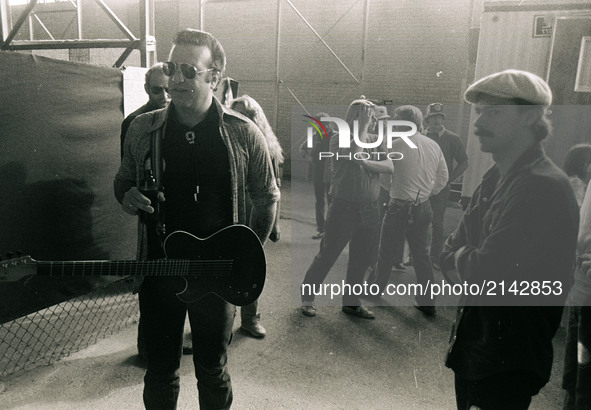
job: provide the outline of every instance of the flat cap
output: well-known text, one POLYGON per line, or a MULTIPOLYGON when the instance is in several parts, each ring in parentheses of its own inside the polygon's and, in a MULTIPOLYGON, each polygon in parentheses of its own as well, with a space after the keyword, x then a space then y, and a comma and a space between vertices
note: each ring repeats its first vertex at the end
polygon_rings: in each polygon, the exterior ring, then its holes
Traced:
POLYGON ((502 98, 520 101, 526 104, 549 106, 552 102, 552 93, 547 83, 541 77, 529 72, 520 70, 510 69, 489 75, 477 81, 468 87, 464 94, 464 99, 470 103, 476 103, 481 94, 502 98))

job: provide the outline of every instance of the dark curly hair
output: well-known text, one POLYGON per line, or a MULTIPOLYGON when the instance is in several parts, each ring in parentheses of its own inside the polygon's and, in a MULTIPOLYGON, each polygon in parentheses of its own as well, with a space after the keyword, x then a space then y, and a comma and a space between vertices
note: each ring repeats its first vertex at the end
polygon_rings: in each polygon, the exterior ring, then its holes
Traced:
POLYGON ((195 29, 185 29, 176 33, 173 39, 173 44, 178 45, 183 44, 187 45, 205 46, 209 48, 211 52, 214 68, 222 74, 226 67, 226 54, 220 42, 211 34, 207 32, 195 29))

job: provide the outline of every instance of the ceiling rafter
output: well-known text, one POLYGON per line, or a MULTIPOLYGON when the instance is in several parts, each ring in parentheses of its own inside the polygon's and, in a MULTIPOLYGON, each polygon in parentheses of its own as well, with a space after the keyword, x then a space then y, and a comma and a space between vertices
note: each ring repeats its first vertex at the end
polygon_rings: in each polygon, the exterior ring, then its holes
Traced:
MULTIPOLYGON (((103 0, 93 0, 113 22, 126 37, 121 39, 84 39, 82 35, 82 25, 81 0, 69 1, 75 8, 77 13, 75 18, 77 23, 78 39, 55 39, 34 11, 39 0, 30 0, 14 24, 12 24, 11 11, 9 0, 0 0, 0 22, 2 30, 0 45, 0 51, 56 49, 105 48, 126 48, 113 66, 120 67, 133 50, 138 49, 141 55, 141 64, 144 68, 154 64, 156 60, 156 44, 154 34, 154 0, 139 0, 140 13, 141 19, 146 21, 140 21, 141 33, 138 38, 110 8, 103 0), (27 19, 31 19, 34 17, 52 40, 14 40, 27 19)), ((60 10, 67 13, 73 10, 60 10)))

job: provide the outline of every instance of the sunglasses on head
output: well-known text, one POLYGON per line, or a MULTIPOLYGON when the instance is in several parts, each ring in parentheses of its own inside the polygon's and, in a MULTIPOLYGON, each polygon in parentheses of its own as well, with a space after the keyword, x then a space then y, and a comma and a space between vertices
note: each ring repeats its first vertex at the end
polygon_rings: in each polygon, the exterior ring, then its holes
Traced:
POLYGON ((150 92, 153 94, 160 94, 164 91, 166 93, 170 92, 169 91, 168 87, 165 87, 153 86, 151 87, 150 88, 150 92))
POLYGON ((163 65, 163 71, 165 75, 170 77, 176 72, 177 68, 181 71, 182 75, 187 79, 194 79, 198 75, 209 71, 213 71, 214 68, 200 70, 196 67, 190 64, 184 63, 165 62, 163 65))

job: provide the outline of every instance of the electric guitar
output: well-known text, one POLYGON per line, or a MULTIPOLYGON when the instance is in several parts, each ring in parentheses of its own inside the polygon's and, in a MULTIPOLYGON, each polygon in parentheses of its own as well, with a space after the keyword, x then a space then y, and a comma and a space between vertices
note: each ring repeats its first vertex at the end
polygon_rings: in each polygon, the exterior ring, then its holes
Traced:
POLYGON ((254 302, 263 290, 266 274, 266 263, 264 251, 257 235, 245 225, 231 225, 204 239, 199 238, 185 231, 174 231, 167 236, 163 243, 166 258, 157 260, 122 260, 118 261, 102 260, 74 261, 36 261, 29 256, 25 256, 0 262, 0 281, 15 281, 35 275, 64 276, 153 276, 182 277, 185 281, 185 288, 176 295, 185 303, 191 303, 210 293, 215 294, 230 303, 241 307, 254 302))

